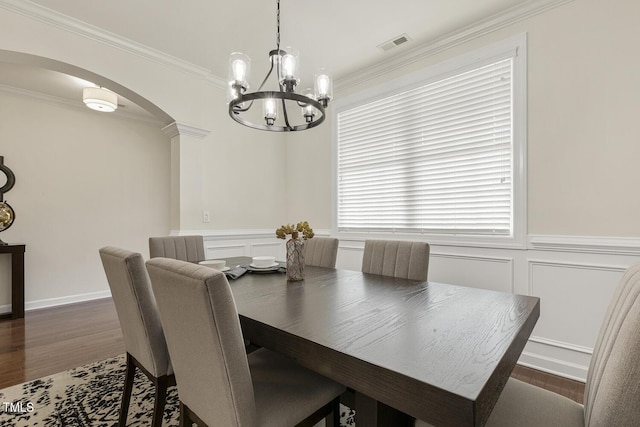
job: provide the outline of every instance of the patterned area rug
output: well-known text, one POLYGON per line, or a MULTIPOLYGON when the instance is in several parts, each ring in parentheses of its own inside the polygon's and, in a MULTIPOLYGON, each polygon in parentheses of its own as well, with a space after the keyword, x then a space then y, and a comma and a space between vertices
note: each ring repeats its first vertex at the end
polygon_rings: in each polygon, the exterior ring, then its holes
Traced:
MULTIPOLYGON (((125 372, 125 359, 123 355, 0 390, 0 426, 51 427, 109 427, 117 425, 125 372)), ((136 427, 149 426, 153 407, 154 395, 154 386, 138 369, 136 376, 126 425, 136 427)), ((178 426, 178 396, 176 387, 170 387, 164 414, 163 426, 178 426)), ((353 410, 341 405, 341 426, 355 426, 353 410)))

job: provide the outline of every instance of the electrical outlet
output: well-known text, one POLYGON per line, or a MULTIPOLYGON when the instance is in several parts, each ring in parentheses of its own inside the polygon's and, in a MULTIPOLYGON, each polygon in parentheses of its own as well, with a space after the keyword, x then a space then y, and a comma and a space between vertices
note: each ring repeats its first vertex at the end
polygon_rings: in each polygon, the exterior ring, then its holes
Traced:
POLYGON ((202 222, 205 223, 210 223, 210 212, 208 211, 203 211, 202 216, 202 222))

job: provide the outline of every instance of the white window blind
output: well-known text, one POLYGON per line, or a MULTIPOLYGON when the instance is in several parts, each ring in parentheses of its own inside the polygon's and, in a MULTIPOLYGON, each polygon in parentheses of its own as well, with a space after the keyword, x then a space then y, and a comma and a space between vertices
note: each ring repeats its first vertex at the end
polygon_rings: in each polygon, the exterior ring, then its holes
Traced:
POLYGON ((346 231, 494 235, 511 235, 513 225, 513 86, 513 58, 509 58, 384 98, 346 109, 337 113, 337 166, 338 180, 337 219, 338 230, 346 231))

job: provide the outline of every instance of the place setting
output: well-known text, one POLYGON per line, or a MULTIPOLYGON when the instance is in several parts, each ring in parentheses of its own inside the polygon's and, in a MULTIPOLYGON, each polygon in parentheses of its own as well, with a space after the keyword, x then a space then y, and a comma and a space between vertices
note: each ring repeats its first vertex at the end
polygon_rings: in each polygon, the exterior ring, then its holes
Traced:
POLYGON ((199 262, 199 264, 222 272, 230 279, 236 280, 247 272, 256 273, 265 273, 286 272, 286 267, 282 264, 276 261, 274 256, 257 256, 252 258, 251 262, 247 265, 237 265, 233 267, 226 266, 226 260, 204 260, 199 262))
POLYGON ((257 256, 252 258, 252 262, 247 266, 244 267, 249 271, 253 273, 266 273, 281 272, 285 272, 286 270, 285 266, 276 261, 274 256, 257 256))

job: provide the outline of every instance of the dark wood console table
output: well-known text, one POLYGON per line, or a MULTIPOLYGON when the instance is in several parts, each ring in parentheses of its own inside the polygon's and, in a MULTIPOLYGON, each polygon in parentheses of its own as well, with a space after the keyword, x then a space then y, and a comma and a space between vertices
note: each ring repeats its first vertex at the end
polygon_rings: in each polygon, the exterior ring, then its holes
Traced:
POLYGON ((10 318, 15 319, 24 318, 25 310, 24 285, 24 255, 26 248, 26 244, 8 244, 4 245, 0 245, 0 253, 7 253, 11 254, 11 262, 12 278, 11 291, 12 309, 11 313, 0 314, 0 318, 10 318))

